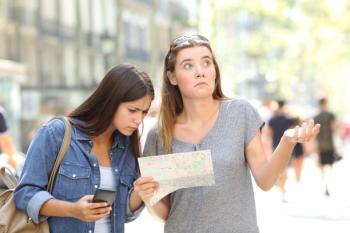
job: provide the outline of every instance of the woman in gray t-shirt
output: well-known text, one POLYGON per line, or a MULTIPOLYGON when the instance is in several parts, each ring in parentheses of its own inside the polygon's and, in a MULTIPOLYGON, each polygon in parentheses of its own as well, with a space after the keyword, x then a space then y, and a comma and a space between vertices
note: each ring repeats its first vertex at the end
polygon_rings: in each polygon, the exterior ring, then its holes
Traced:
POLYGON ((184 36, 178 38, 173 41, 166 56, 163 77, 162 98, 158 128, 154 128, 149 132, 145 145, 144 156, 201 150, 211 150, 216 185, 208 187, 197 187, 178 190, 164 198, 152 207, 147 202, 159 184, 146 177, 141 177, 134 184, 135 190, 141 197, 146 204, 151 213, 165 221, 165 233, 230 233, 234 232, 247 233, 255 233, 259 232, 257 224, 254 198, 250 170, 259 188, 266 190, 270 189, 287 164, 293 149, 297 141, 304 142, 315 136, 319 130, 319 125, 314 126, 313 121, 303 125, 301 130, 297 126, 292 134, 285 133, 279 145, 271 156, 266 155, 263 149, 260 130, 263 125, 262 121, 256 110, 247 102, 242 100, 230 100, 224 96, 221 88, 219 68, 213 54, 208 40, 202 36, 197 35, 188 37, 184 36))

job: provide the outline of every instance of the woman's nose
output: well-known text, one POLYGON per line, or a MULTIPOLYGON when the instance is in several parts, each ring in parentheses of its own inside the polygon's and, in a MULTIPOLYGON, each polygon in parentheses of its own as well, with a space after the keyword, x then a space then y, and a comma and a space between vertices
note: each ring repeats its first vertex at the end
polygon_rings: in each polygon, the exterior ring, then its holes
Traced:
POLYGON ((196 77, 201 78, 204 76, 204 69, 200 66, 196 66, 196 77))
POLYGON ((139 123, 140 125, 143 119, 143 115, 141 112, 135 116, 134 121, 135 123, 139 125, 139 123))

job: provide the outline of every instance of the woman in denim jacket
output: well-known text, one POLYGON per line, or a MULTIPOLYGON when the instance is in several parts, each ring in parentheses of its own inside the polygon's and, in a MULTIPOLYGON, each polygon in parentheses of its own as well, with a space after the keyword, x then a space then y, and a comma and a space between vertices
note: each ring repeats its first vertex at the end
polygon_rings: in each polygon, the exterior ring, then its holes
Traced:
POLYGON ((134 66, 126 65, 118 65, 109 71, 91 96, 69 115, 72 126, 72 133, 70 146, 59 169, 53 190, 51 194, 46 191, 48 179, 63 139, 64 131, 64 123, 59 120, 50 121, 40 129, 29 147, 26 160, 19 184, 14 193, 17 207, 28 214, 32 221, 38 223, 48 218, 51 233, 74 232, 103 232, 124 233, 124 223, 136 219, 143 207, 141 199, 133 190, 133 182, 137 177, 137 163, 136 159, 140 154, 138 127, 142 122, 149 109, 154 96, 154 90, 150 79, 147 74, 138 70, 134 66), (105 202, 93 203, 92 198, 97 188, 116 190, 116 197, 114 202, 110 207, 105 202))

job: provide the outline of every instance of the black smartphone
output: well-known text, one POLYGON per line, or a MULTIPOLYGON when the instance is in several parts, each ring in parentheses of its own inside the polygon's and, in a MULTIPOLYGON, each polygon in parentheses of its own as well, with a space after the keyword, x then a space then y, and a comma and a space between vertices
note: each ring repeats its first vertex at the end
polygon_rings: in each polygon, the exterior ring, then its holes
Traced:
POLYGON ((116 195, 116 191, 110 190, 97 189, 92 201, 93 202, 106 202, 110 205, 112 205, 115 199, 116 195))

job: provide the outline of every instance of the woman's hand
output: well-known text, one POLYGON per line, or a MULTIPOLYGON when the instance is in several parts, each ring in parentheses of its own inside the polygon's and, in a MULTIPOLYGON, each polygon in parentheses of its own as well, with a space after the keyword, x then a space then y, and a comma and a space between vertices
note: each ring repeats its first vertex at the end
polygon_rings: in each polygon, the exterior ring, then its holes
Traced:
POLYGON ((311 120, 306 123, 305 121, 301 126, 297 126, 293 129, 289 129, 284 132, 284 135, 290 142, 295 143, 301 143, 308 142, 318 134, 320 129, 320 124, 317 124, 315 125, 313 120, 311 120))
POLYGON ((144 203, 148 202, 151 197, 153 196, 154 192, 158 189, 159 185, 159 183, 155 181, 154 181, 152 177, 139 177, 134 183, 134 190, 144 203))
POLYGON ((75 203, 74 203, 71 211, 72 213, 72 217, 73 217, 86 222, 92 222, 100 219, 110 214, 110 213, 112 209, 108 204, 107 202, 98 202, 94 203, 92 202, 93 196, 94 195, 87 195, 85 196, 84 196, 75 203))

